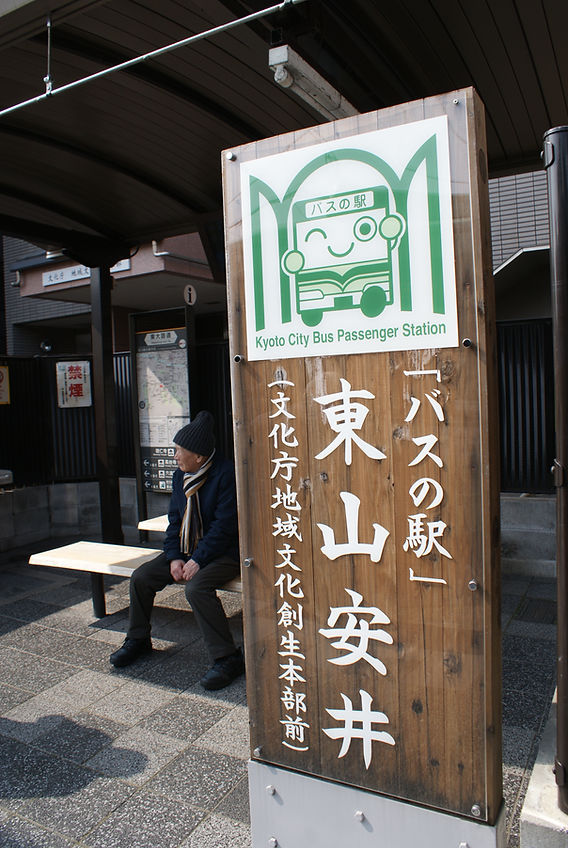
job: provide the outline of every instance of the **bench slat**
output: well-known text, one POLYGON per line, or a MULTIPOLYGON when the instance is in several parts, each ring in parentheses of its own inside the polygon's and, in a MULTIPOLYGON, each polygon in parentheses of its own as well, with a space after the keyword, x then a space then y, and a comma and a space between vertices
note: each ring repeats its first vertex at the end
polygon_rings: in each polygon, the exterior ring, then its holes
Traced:
POLYGON ((106 543, 79 541, 68 545, 34 554, 29 559, 30 564, 72 569, 96 573, 130 577, 135 568, 159 555, 162 551, 158 549, 125 546, 106 543))
MULTIPOLYGON (((138 566, 162 553, 162 549, 155 549, 96 542, 81 541, 34 554, 29 557, 29 564, 71 569, 93 573, 114 575, 129 578, 138 566)), ((240 578, 234 578, 222 587, 224 591, 242 592, 242 582, 240 578)))
POLYGON ((141 530, 160 532, 165 532, 168 525, 168 519, 167 514, 166 514, 142 520, 138 522, 137 528, 141 530))
POLYGON ((235 578, 231 580, 227 583, 222 586, 222 590, 231 592, 242 593, 242 581, 240 577, 239 578, 235 578))

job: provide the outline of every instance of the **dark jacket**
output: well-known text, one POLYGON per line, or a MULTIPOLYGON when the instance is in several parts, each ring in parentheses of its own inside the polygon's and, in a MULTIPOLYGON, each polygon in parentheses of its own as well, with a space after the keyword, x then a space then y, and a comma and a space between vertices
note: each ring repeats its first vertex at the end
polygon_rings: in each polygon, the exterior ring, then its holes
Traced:
MULTIPOLYGON (((202 569, 209 563, 222 557, 229 557, 239 562, 236 494, 234 468, 231 462, 216 454, 206 480, 199 492, 200 505, 203 524, 203 536, 193 552, 187 552, 202 569)), ((183 491, 183 472, 178 468, 174 473, 172 483, 172 493, 168 515, 169 524, 165 534, 164 549, 168 562, 177 559, 188 559, 180 549, 180 529, 186 506, 186 497, 183 491)))

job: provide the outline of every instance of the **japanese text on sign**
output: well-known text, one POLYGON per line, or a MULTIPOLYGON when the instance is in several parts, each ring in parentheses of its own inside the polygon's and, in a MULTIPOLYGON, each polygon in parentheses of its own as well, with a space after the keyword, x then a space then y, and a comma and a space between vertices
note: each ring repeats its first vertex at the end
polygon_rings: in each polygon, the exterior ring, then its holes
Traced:
MULTIPOLYGON (((278 594, 279 670, 282 709, 283 745, 299 752, 309 750, 309 722, 302 632, 304 627, 302 569, 297 553, 302 539, 301 504, 298 497, 300 447, 293 408, 294 382, 283 378, 269 383, 271 409, 268 435, 272 451, 272 535, 282 541, 274 568, 277 574, 274 586, 278 594)), ((328 640, 337 653, 329 662, 340 668, 364 661, 381 677, 388 676, 388 668, 377 652, 381 644, 393 645, 390 613, 364 597, 355 586, 344 587, 344 593, 330 609, 326 627, 319 627, 318 634, 328 640)), ((354 450, 360 451, 370 460, 381 462, 388 456, 376 445, 366 440, 363 434, 365 421, 377 402, 374 394, 365 389, 354 388, 347 379, 340 378, 339 390, 312 399, 320 406, 333 437, 314 457, 320 461, 338 450, 346 466, 352 465, 354 450)), ((321 728, 330 739, 342 741, 337 758, 347 755, 353 740, 361 740, 365 768, 371 766, 374 742, 395 745, 395 737, 384 727, 390 723, 388 715, 373 704, 373 695, 361 687, 358 692, 337 692, 343 706, 330 706, 324 710, 338 725, 321 728)), ((425 476, 417 476, 409 486, 408 531, 406 538, 392 541, 420 561, 434 553, 451 560, 452 556, 443 539, 447 526, 442 520, 428 520, 428 516, 443 502, 443 485, 426 471, 425 476)), ((416 446, 408 451, 405 461, 408 468, 441 470, 445 464, 438 450, 438 437, 419 428, 418 421, 425 420, 424 429, 430 429, 427 416, 441 424, 446 420, 438 370, 404 372, 410 383, 417 377, 433 380, 427 392, 410 391, 410 404, 404 422, 410 426, 408 443, 416 446)), ((361 500, 354 492, 340 491, 338 495, 344 506, 345 528, 337 528, 316 521, 323 540, 321 551, 330 562, 347 555, 364 555, 373 563, 380 563, 391 530, 376 520, 360 538, 359 515, 361 500)), ((432 576, 409 565, 408 578, 411 582, 447 585, 446 578, 432 576)))
POLYGON ((271 509, 275 510, 273 525, 273 536, 282 539, 282 547, 277 550, 280 560, 273 565, 278 575, 274 585, 278 592, 280 606, 277 612, 280 644, 278 652, 281 687, 281 700, 284 716, 281 720, 284 736, 282 744, 297 751, 309 750, 308 733, 310 726, 307 717, 308 709, 304 665, 305 655, 302 650, 301 636, 303 629, 303 592, 301 575, 302 569, 296 558, 297 548, 293 546, 302 542, 301 525, 301 504, 298 500, 297 480, 298 476, 298 457, 288 451, 297 448, 299 443, 294 425, 295 416, 289 407, 293 383, 282 378, 267 384, 272 393, 270 398, 274 411, 268 416, 273 424, 268 435, 273 447, 272 472, 273 488, 271 509))
POLYGON ((56 367, 57 395, 59 408, 84 407, 92 405, 90 374, 90 362, 57 362, 56 367))

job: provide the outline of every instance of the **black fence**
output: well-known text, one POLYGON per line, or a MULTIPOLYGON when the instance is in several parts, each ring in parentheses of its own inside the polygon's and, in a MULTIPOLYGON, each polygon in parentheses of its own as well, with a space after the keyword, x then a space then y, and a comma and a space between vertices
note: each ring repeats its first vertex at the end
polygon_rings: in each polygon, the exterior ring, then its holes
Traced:
POLYGON ((113 358, 115 391, 115 404, 119 453, 118 458, 119 476, 135 476, 135 447, 131 387, 130 353, 126 352, 114 354, 113 358))
MULTIPOLYGON (((25 358, 0 356, 0 364, 9 366, 10 404, 0 404, 0 467, 13 471, 15 486, 28 486, 59 482, 96 480, 96 457, 93 407, 59 408, 57 401, 56 362, 90 361, 90 357, 43 357, 25 358)), ((197 370, 192 393, 201 408, 210 409, 217 421, 219 446, 226 455, 232 455, 232 429, 228 351, 227 343, 203 345, 197 348, 197 370)), ((130 352, 113 354, 116 414, 118 434, 118 476, 135 476, 135 444, 131 387, 130 352)))
POLYGON ((48 364, 55 365, 38 359, 10 358, 1 357, 0 365, 8 365, 9 392, 10 402, 0 404, 0 466, 13 472, 15 485, 33 485, 54 479, 54 456, 52 432, 53 423, 51 394, 49 389, 48 364))
MULTIPOLYGON (((26 358, 12 357, 0 357, 0 365, 7 365, 9 374, 10 403, 0 405, 0 467, 12 470, 16 486, 36 485, 55 482, 87 481, 96 478, 96 461, 93 407, 59 408, 57 400, 56 362, 90 361, 90 357, 59 357, 26 358)), ((115 396, 120 444, 119 461, 119 476, 134 476, 134 450, 130 387, 129 353, 114 354, 115 396)))
MULTIPOLYGON (((19 486, 94 479, 96 474, 93 408, 57 408, 55 357, 32 358, 0 357, 0 365, 9 365, 11 404, 0 405, 0 467, 13 470, 15 484, 19 486)), ((500 403, 501 491, 547 493, 553 491, 550 469, 554 458, 554 420, 552 328, 550 319, 519 322, 506 322, 498 324, 498 362, 500 403)), ((191 391, 193 408, 208 408, 217 420, 219 445, 226 455, 232 454, 232 429, 228 351, 226 342, 197 346, 197 372, 191 391)), ((119 353, 114 355, 115 394, 119 443, 119 476, 135 476, 135 449, 130 376, 130 353, 119 353)))
POLYGON ((551 320, 540 319, 520 322, 503 322, 498 324, 498 359, 500 415, 501 471, 501 491, 509 492, 550 493, 554 490, 550 470, 555 454, 553 351, 551 320))

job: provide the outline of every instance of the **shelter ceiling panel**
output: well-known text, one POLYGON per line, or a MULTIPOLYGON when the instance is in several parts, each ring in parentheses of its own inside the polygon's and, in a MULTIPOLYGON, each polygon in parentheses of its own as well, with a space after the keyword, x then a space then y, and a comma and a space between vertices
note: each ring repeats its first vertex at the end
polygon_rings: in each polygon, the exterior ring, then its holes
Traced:
MULTIPOLYGON (((0 151, 11 168, 0 197, 0 214, 13 214, 14 201, 32 217, 44 222, 49 203, 58 221, 73 219, 75 227, 116 234, 128 242, 182 232, 197 225, 199 217, 221 214, 220 152, 224 149, 322 123, 314 111, 274 82, 267 63, 271 43, 288 43, 362 112, 474 85, 486 106, 489 165, 493 174, 538 167, 543 133, 552 126, 568 124, 568 54, 564 44, 568 23, 568 3, 557 0, 428 0, 402 0, 388 4, 358 0, 309 0, 300 4, 67 91, 0 118, 0 151)), ((52 18, 51 71, 55 88, 269 6, 266 0, 111 0, 37 0, 0 2, 0 106, 5 108, 43 94, 47 63, 47 14, 52 18)))
MULTIPOLYGON (((493 157, 502 159, 512 144, 514 157, 518 159, 520 148, 514 123, 507 104, 507 94, 502 88, 494 50, 489 50, 488 45, 500 40, 494 23, 488 20, 486 0, 482 0, 468 8, 464 4, 442 0, 426 3, 415 0, 402 0, 384 14, 379 14, 372 3, 367 8, 370 19, 366 37, 369 41, 380 28, 381 36, 376 49, 381 52, 385 43, 390 51, 396 45, 399 72, 403 78, 418 79, 413 88, 415 97, 461 88, 475 80, 475 85, 482 95, 487 109, 488 140, 493 157), (477 30, 483 21, 483 36, 477 30), (417 78, 415 71, 417 67, 423 70, 417 78)), ((385 105, 393 105, 392 93, 381 87, 380 92, 385 105)), ((355 0, 356 6, 365 6, 359 0, 355 0)), ((501 67, 503 56, 502 49, 499 53, 501 67)))
POLYGON ((153 232, 156 213, 171 225, 183 223, 186 231, 191 229, 192 210, 173 201, 167 194, 154 190, 118 170, 111 171, 105 164, 86 159, 82 154, 73 155, 68 149, 61 151, 51 145, 49 160, 46 168, 44 147, 33 140, 20 139, 15 152, 13 144, 4 145, 5 136, 0 132, 0 152, 5 168, 2 184, 5 195, 2 202, 9 201, 8 213, 13 214, 12 208, 13 198, 19 194, 36 199, 39 219, 47 218, 54 225, 53 217, 59 215, 107 235, 119 235, 126 211, 130 225, 138 231, 153 232))
MULTIPOLYGON (((292 119, 301 127, 312 122, 318 117, 305 106, 293 100, 274 84, 267 62, 267 45, 251 31, 241 26, 233 31, 216 35, 159 57, 125 72, 137 76, 150 84, 154 78, 167 90, 168 78, 180 97, 208 106, 231 124, 246 117, 251 129, 250 139, 277 132, 292 119), (282 109, 266 110, 266 98, 276 97, 282 109), (238 91, 239 106, 235 109, 235 87, 238 91)), ((213 0, 203 9, 194 5, 167 0, 159 5, 127 0, 110 4, 100 4, 86 16, 76 18, 53 33, 54 73, 57 73, 56 53, 59 44, 67 52, 104 59, 104 65, 112 65, 167 45, 227 22, 231 17, 223 6, 213 0)))
MULTIPOLYGON (((98 235, 99 231, 89 224, 88 216, 84 215, 79 218, 71 216, 71 211, 67 214, 62 210, 50 206, 46 208, 44 198, 35 196, 27 192, 19 190, 16 194, 13 187, 2 183, 0 185, 0 192, 6 200, 10 200, 10 219, 17 221, 33 221, 46 227, 56 226, 66 229, 73 229, 91 235, 98 235)), ((52 243, 47 235, 41 243, 44 246, 52 243)), ((12 231, 5 230, 5 234, 11 235, 12 231)), ((21 230, 21 237, 25 238, 25 233, 21 230)), ((62 245, 53 243, 54 248, 62 245)))
POLYGON ((337 46, 352 74, 367 92, 368 101, 364 107, 370 109, 378 105, 393 105, 397 96, 404 95, 398 102, 417 99, 417 92, 435 88, 443 78, 447 90, 458 87, 458 80, 467 73, 466 66, 454 43, 449 40, 442 20, 428 4, 421 4, 414 10, 411 3, 383 4, 368 3, 356 0, 348 6, 336 0, 331 0, 332 21, 324 23, 326 32, 337 46), (387 71, 376 75, 377 63, 387 71))
POLYGON ((89 7, 97 4, 101 0, 71 0, 59 4, 46 0, 37 0, 33 3, 28 0, 11 0, 11 2, 0 2, 0 44, 11 44, 34 35, 45 30, 47 16, 51 17, 53 23, 58 23, 82 12, 89 7))
MULTIPOLYGON (((542 126, 551 127, 550 94, 543 85, 543 75, 548 75, 552 83, 548 70, 553 47, 549 35, 545 39, 546 21, 541 9, 537 22, 532 11, 525 5, 524 13, 516 14, 516 4, 511 0, 487 8, 495 23, 494 32, 501 42, 501 48, 504 53, 503 72, 499 79, 506 93, 515 92, 516 102, 511 104, 513 114, 526 112, 526 131, 532 131, 535 147, 542 143, 542 126), (539 38, 533 38, 533 27, 539 34, 539 38)), ((532 8, 535 12, 539 5, 532 2, 532 8)), ((499 50, 499 44, 496 38, 495 51, 499 50)))
POLYGON ((530 0, 520 0, 520 7, 525 19, 529 22, 526 28, 532 53, 537 63, 540 85, 550 113, 550 127, 567 124, 568 106, 568 52, 566 48, 566 39, 568 12, 568 3, 545 0, 542 15, 530 0))
MULTIPOLYGON (((401 102, 401 92, 407 91, 406 99, 414 99, 471 85, 477 89, 486 107, 489 161, 492 173, 538 167, 543 134, 550 127, 568 122, 567 90, 568 54, 565 48, 565 34, 568 28, 568 4, 557 0, 518 0, 479 0, 474 4, 461 0, 403 0, 389 5, 353 0, 347 5, 340 0, 328 0, 318 4, 325 12, 318 21, 326 51, 319 51, 324 61, 331 52, 342 57, 345 70, 342 91, 358 107, 367 110, 401 102), (357 99, 356 87, 365 91, 364 97, 357 99), (338 34, 342 29, 345 34, 341 41, 338 34), (383 70, 390 64, 390 74, 383 70)), ((297 41, 314 54, 316 48, 307 36, 301 35, 297 41)), ((311 8, 311 2, 299 8, 311 8)))
MULTIPOLYGON (((218 213, 221 203, 220 151, 293 126, 306 126, 317 121, 316 115, 275 85, 268 67, 266 45, 256 33, 241 26, 235 34, 225 34, 105 77, 18 110, 0 120, 0 148, 11 159, 11 178, 0 201, 0 212, 6 213, 19 184, 24 201, 19 205, 31 213, 34 196, 38 202, 36 217, 41 222, 50 203, 59 223, 71 216, 79 227, 90 226, 99 214, 101 218, 96 231, 131 240, 187 231, 196 227, 196 215, 218 213), (38 167, 29 167, 30 155, 38 167)), ((157 8, 150 3, 120 2, 87 4, 82 13, 66 19, 55 15, 52 29, 51 72, 55 89, 231 19, 231 13, 215 0, 205 5, 167 0, 157 8)), ((41 94, 47 59, 46 30, 39 34, 36 27, 34 36, 0 48, 0 105, 4 108, 41 94)))

